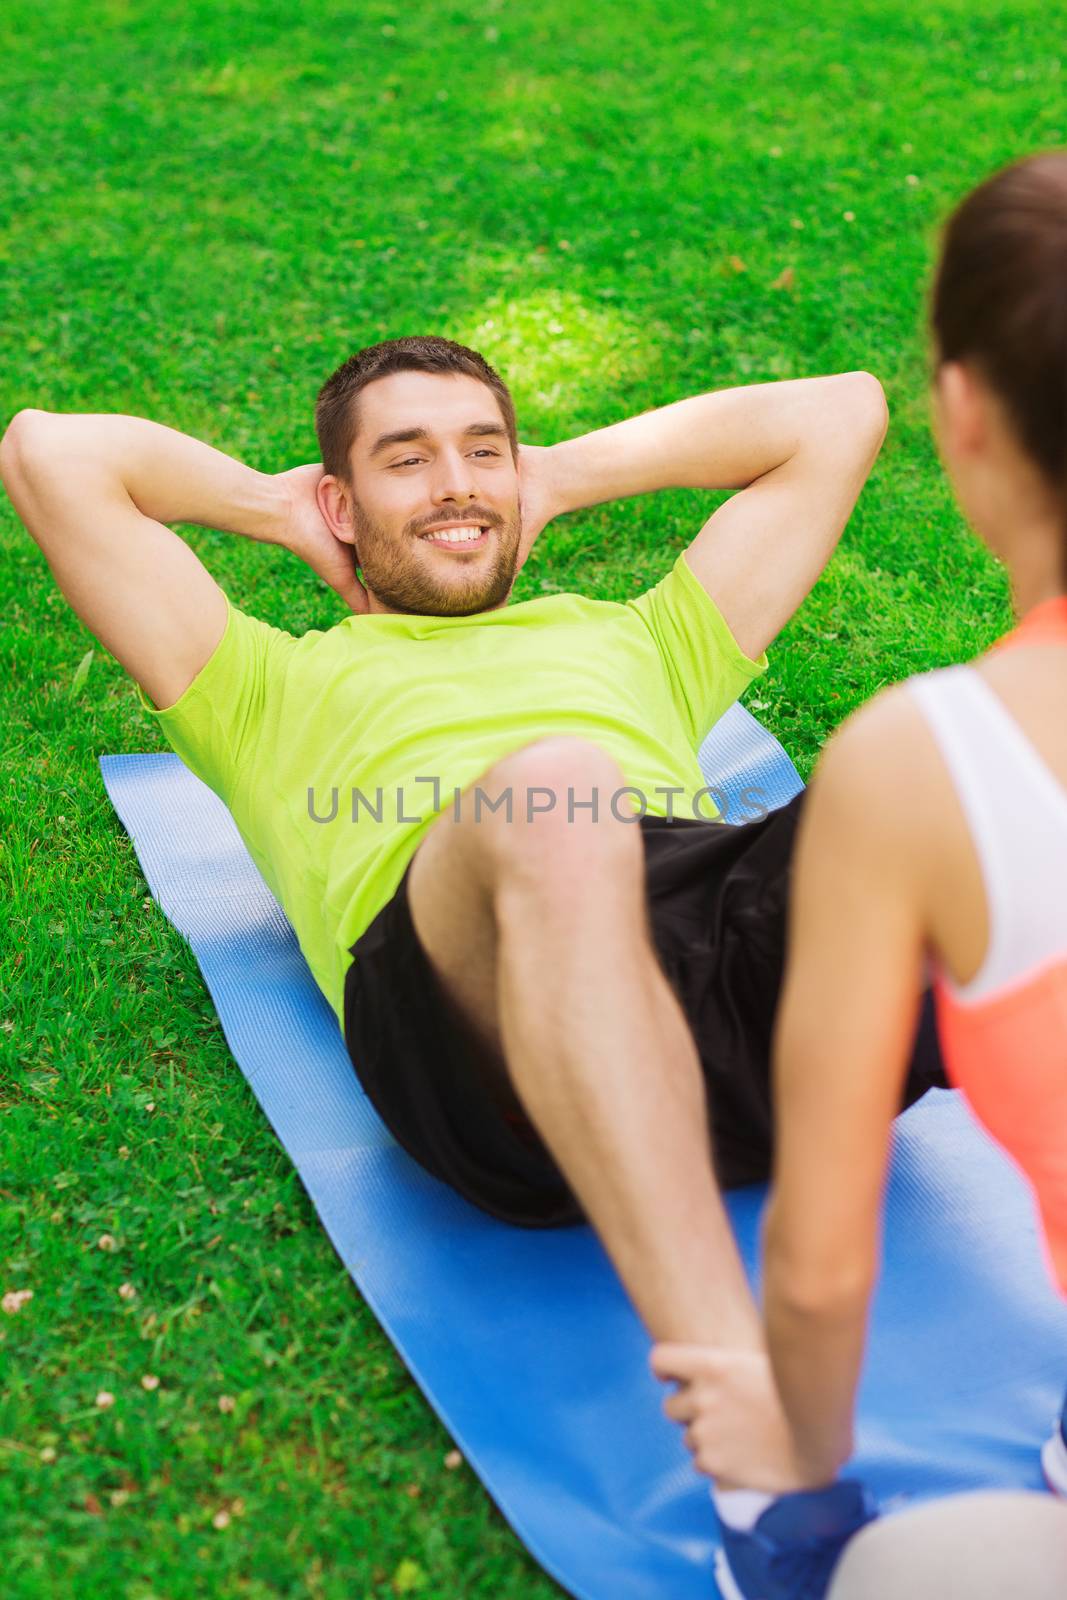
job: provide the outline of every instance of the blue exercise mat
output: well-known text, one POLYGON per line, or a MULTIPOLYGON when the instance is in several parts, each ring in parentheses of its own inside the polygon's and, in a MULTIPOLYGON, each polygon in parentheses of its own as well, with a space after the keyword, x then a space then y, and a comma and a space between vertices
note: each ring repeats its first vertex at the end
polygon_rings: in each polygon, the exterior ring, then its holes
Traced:
MULTIPOLYGON (((547 1571, 580 1600, 710 1600, 717 1529, 705 1482, 692 1468, 677 1426, 661 1415, 665 1390, 648 1372, 649 1342, 597 1240, 588 1227, 542 1232, 511 1228, 480 1213, 418 1167, 393 1141, 358 1087, 332 1010, 311 977, 289 924, 256 870, 224 805, 174 754, 105 755, 100 763, 108 793, 132 841, 153 895, 194 950, 234 1055, 293 1162, 336 1249, 430 1403, 520 1538, 547 1571)), ((1041 1487, 1038 1454, 1067 1379, 1067 1312, 1045 1272, 1029 1190, 950 1092, 933 1091, 897 1124, 885 1236, 885 1269, 875 1307, 860 1416, 856 1467, 882 1501, 992 1486, 1041 1487)), ((738 705, 714 729, 699 754, 706 778, 723 791, 730 821, 785 801, 802 786, 782 747, 738 705)), ((745 1259, 754 1263, 763 1188, 753 1187, 729 1195, 729 1209, 745 1259)))

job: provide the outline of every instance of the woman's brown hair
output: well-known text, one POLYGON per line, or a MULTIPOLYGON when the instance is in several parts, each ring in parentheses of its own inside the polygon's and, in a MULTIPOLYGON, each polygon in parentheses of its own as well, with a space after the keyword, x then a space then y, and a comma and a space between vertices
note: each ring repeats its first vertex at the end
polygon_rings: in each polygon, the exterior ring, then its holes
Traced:
POLYGON ((1031 155, 995 173, 964 198, 947 223, 932 295, 931 320, 938 362, 965 361, 972 363, 1000 398, 1022 444, 1058 498, 1067 528, 1067 150, 1031 155))

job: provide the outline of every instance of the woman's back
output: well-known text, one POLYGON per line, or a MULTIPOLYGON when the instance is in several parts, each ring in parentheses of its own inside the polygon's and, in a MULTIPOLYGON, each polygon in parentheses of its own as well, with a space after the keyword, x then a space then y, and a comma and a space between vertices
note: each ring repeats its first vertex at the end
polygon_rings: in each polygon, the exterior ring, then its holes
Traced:
POLYGON ((951 793, 928 821, 940 839, 930 897, 938 1020, 948 1075, 965 1093, 980 1118, 1023 1168, 1035 1188, 1056 1276, 1067 1292, 1067 649, 1067 597, 1041 605, 980 664, 927 673, 906 685, 937 746, 951 793))

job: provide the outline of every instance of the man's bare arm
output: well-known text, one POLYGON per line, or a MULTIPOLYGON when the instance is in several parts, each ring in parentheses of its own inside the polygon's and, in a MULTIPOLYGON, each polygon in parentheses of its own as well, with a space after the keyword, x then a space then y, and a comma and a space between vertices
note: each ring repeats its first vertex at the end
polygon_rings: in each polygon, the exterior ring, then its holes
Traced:
POLYGON ((44 552, 60 588, 81 619, 161 707, 175 703, 222 639, 226 618, 225 595, 190 547, 166 525, 170 522, 196 523, 297 550, 358 610, 358 585, 348 552, 329 536, 315 505, 315 482, 322 468, 301 468, 279 475, 263 474, 188 436, 146 419, 116 415, 61 415, 27 409, 16 416, 0 444, 0 475, 21 519, 44 552))
POLYGON ((888 414, 881 386, 869 372, 855 372, 729 389, 692 397, 552 447, 543 468, 551 477, 555 513, 673 487, 742 490, 715 512, 689 547, 687 559, 695 575, 717 602, 742 648, 752 657, 763 650, 804 598, 832 553, 884 438, 888 414))

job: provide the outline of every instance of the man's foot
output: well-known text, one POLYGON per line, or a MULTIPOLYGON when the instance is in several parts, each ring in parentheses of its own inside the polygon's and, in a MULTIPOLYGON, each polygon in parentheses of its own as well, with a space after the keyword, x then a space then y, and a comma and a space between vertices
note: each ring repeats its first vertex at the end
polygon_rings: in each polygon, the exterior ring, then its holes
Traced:
POLYGON ((822 1600, 846 1542, 878 1514, 864 1486, 853 1480, 843 1480, 821 1489, 783 1494, 762 1512, 749 1532, 721 1524, 723 1545, 716 1555, 715 1577, 724 1600, 822 1600))
POLYGON ((1042 1452, 1042 1467, 1047 1484, 1054 1494, 1067 1498, 1067 1396, 1065 1398, 1058 1424, 1044 1446, 1042 1452))

